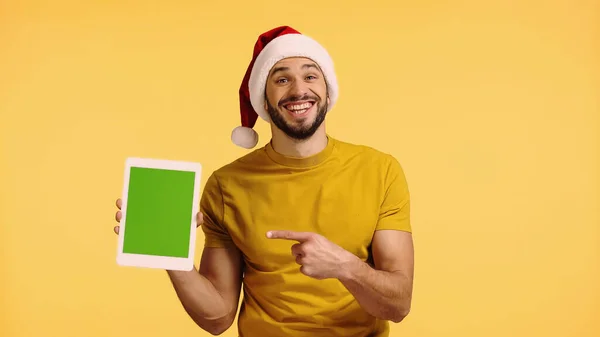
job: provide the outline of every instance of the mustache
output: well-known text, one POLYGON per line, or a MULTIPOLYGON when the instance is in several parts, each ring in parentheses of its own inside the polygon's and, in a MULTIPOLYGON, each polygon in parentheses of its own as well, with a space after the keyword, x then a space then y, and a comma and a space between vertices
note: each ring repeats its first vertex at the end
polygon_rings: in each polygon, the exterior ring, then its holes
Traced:
POLYGON ((316 102, 320 101, 320 98, 316 96, 306 94, 302 96, 295 96, 289 97, 280 101, 278 106, 282 106, 289 103, 300 101, 308 100, 312 100, 316 102))

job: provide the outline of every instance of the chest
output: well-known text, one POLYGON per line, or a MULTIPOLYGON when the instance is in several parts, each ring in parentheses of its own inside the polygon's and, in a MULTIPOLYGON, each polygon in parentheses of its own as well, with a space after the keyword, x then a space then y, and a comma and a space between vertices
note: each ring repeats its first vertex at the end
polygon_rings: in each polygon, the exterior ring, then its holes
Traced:
POLYGON ((368 257, 369 249, 379 215, 380 193, 377 182, 365 176, 340 172, 330 172, 332 174, 313 176, 299 174, 268 180, 255 179, 246 182, 235 195, 231 195, 226 205, 226 215, 227 227, 233 239, 242 251, 247 263, 252 264, 254 268, 266 271, 273 271, 285 264, 294 263, 290 248, 296 241, 267 239, 266 234, 268 230, 286 230, 318 233, 350 252, 364 259, 368 257))

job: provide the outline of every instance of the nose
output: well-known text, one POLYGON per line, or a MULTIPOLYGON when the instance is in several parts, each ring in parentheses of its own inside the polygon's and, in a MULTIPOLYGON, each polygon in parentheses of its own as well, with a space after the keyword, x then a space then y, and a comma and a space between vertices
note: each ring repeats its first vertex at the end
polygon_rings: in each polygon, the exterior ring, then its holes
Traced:
POLYGON ((292 96, 301 97, 307 94, 308 93, 308 89, 307 85, 304 81, 300 80, 294 80, 292 84, 290 89, 290 93, 292 96))

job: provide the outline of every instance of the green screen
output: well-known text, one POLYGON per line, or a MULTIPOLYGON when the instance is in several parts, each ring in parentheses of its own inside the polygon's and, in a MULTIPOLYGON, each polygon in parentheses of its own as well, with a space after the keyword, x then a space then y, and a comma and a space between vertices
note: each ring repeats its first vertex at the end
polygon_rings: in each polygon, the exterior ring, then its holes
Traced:
POLYGON ((124 253, 178 257, 187 258, 189 253, 190 231, 191 227, 195 172, 132 167, 130 173, 124 237, 124 253))

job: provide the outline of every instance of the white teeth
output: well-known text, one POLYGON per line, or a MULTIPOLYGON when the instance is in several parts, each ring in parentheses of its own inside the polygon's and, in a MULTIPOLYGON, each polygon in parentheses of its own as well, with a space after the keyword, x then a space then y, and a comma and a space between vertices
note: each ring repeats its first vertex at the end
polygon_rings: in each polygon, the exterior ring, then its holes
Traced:
POLYGON ((305 103, 303 104, 295 105, 291 105, 287 106, 287 109, 294 112, 299 113, 300 113, 299 111, 305 112, 304 111, 312 106, 312 103, 305 103))

